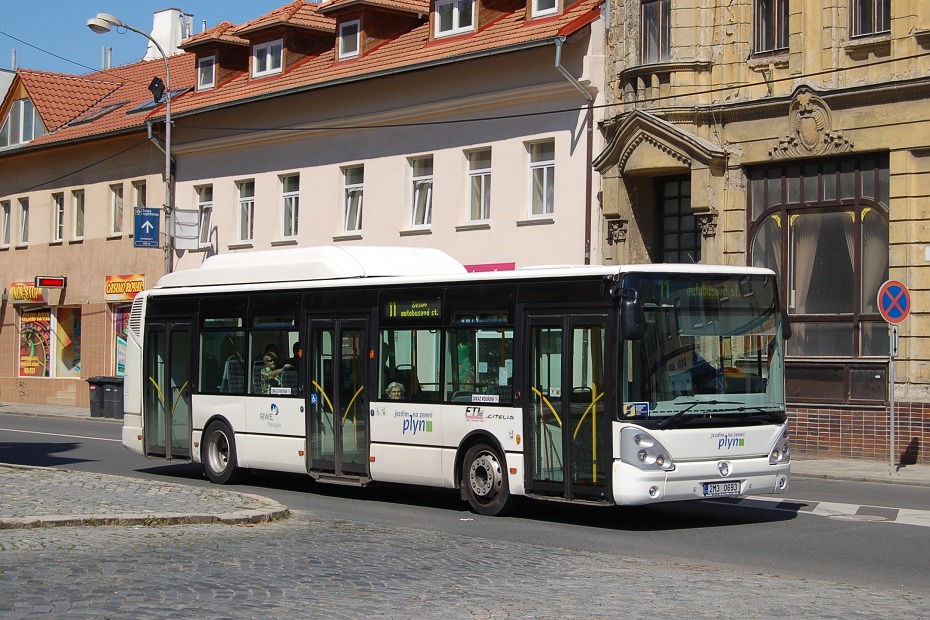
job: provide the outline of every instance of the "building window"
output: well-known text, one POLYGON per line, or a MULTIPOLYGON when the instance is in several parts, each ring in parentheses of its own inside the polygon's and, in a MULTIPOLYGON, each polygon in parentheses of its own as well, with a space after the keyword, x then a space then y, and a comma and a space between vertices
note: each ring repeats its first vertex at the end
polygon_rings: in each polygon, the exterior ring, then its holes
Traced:
POLYGON ((412 226, 417 227, 425 227, 431 224, 433 177, 433 156, 411 160, 412 182, 412 226))
POLYGON ((199 216, 199 242, 201 247, 209 246, 210 242, 211 227, 213 204, 213 189, 212 185, 207 185, 196 188, 197 196, 197 204, 199 216))
POLYGON ((437 37, 472 31, 474 27, 474 0, 436 0, 436 21, 435 33, 437 37))
POLYGON ((690 195, 690 176, 661 179, 656 184, 656 212, 658 216, 656 245, 659 258, 657 262, 694 264, 701 261, 701 238, 696 216, 691 208, 690 195))
POLYGON ((147 189, 145 181, 137 181, 132 183, 133 191, 133 206, 136 208, 145 208, 147 203, 147 189))
POLYGON ((641 38, 642 64, 649 64, 667 61, 669 57, 670 21, 670 8, 671 0, 641 0, 641 38))
POLYGON ((0 247, 9 247, 10 243, 11 219, 11 205, 10 201, 0 202, 0 247))
POLYGON ((829 402, 884 401, 885 388, 875 384, 872 368, 889 353, 888 329, 878 312, 877 292, 888 276, 889 262, 888 218, 889 160, 885 154, 848 160, 833 160, 754 169, 749 172, 749 247, 752 264, 772 268, 778 275, 783 304, 790 315, 793 335, 787 343, 787 352, 797 363, 788 365, 789 393, 795 401, 825 400, 829 402), (870 381, 861 381, 863 367, 870 381))
POLYGON ((85 197, 83 189, 72 192, 73 216, 73 228, 72 235, 73 239, 78 240, 83 239, 84 235, 85 217, 85 197))
POLYGON ((52 220, 52 242, 61 242, 64 237, 65 209, 64 198, 64 193, 54 193, 52 196, 53 207, 52 220))
POLYGON ((364 166, 355 166, 344 169, 344 228, 345 232, 353 232, 360 231, 362 226, 363 185, 364 181, 364 166))
POLYGON ((788 26, 788 0, 755 0, 754 7, 754 53, 762 53, 788 49, 788 26))
POLYGON ((237 183, 239 210, 239 242, 251 242, 253 238, 254 202, 254 180, 245 180, 237 183))
POLYGON ((215 56, 209 56, 198 59, 198 90, 207 90, 215 87, 215 56))
POLYGON ((19 232, 19 243, 23 245, 28 244, 29 240, 29 198, 23 198, 19 200, 19 205, 20 217, 19 221, 20 225, 19 232))
POLYGON ((852 0, 852 36, 856 37, 880 34, 890 32, 890 10, 891 0, 852 0))
POLYGON ((282 71, 283 63, 283 40, 278 40, 258 45, 253 48, 253 77, 259 77, 279 73, 282 71))
POLYGON ((360 20, 354 20, 349 22, 344 23, 339 25, 339 58, 344 59, 357 57, 360 52, 360 20))
POLYGON ((10 111, 0 127, 0 148, 11 146, 28 142, 45 134, 45 127, 35 109, 31 100, 27 99, 21 99, 13 102, 11 106, 10 111))
POLYGON ((110 236, 121 236, 123 228, 123 185, 110 185, 110 236))
POLYGON ((299 189, 299 175, 289 175, 281 178, 282 190, 282 238, 287 239, 292 239, 297 237, 298 233, 299 189))
POLYGON ((530 214, 534 216, 545 215, 550 215, 554 213, 554 181, 555 163, 554 156, 555 144, 553 140, 529 144, 531 196, 530 214))
POLYGON ((469 205, 468 218, 471 222, 490 220, 491 166, 491 148, 468 153, 469 175, 469 205))
POLYGON ((557 0, 533 0, 532 7, 532 15, 534 18, 553 14, 557 12, 558 8, 557 0))

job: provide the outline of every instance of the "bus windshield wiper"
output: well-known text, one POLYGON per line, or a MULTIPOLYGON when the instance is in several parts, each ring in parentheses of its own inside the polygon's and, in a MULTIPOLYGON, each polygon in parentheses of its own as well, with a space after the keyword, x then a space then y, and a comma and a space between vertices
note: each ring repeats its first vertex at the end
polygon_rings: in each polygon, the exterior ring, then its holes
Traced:
POLYGON ((707 405, 738 405, 743 403, 731 401, 722 401, 714 399, 708 400, 697 400, 687 403, 686 407, 680 411, 669 417, 664 419, 658 423, 658 428, 665 430, 669 428, 686 415, 691 410, 698 405, 706 404, 707 405))

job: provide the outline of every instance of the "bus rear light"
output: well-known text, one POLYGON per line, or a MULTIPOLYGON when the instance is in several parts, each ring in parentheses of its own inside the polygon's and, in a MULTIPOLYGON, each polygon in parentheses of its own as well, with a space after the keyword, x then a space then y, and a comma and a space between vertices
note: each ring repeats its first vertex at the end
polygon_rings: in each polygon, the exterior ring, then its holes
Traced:
POLYGON ((518 471, 516 467, 512 467, 509 469, 509 473, 512 475, 516 475, 518 471))

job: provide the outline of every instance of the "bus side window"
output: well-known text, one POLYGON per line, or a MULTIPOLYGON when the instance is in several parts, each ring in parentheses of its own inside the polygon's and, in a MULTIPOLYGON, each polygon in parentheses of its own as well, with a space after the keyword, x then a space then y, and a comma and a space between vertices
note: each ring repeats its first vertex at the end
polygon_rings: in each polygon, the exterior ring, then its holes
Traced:
POLYGON ((384 397, 389 384, 396 382, 402 386, 405 400, 417 402, 438 402, 440 398, 439 368, 440 364, 440 334, 439 330, 387 329, 381 331, 381 371, 379 393, 384 397))

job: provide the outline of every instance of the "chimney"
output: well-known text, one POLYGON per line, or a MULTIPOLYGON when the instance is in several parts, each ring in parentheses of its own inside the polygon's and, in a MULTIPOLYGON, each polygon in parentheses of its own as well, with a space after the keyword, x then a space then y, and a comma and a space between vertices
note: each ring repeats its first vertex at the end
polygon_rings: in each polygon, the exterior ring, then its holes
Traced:
MULTIPOLYGON (((183 52, 177 47, 182 41, 192 35, 193 14, 184 13, 178 8, 170 8, 159 11, 154 14, 153 27, 151 34, 152 38, 157 41, 164 51, 169 57, 183 52)), ((162 58, 153 44, 149 43, 147 52, 143 60, 149 60, 162 58)))

